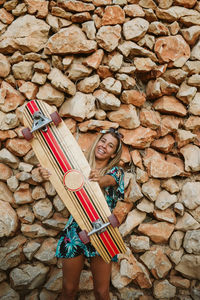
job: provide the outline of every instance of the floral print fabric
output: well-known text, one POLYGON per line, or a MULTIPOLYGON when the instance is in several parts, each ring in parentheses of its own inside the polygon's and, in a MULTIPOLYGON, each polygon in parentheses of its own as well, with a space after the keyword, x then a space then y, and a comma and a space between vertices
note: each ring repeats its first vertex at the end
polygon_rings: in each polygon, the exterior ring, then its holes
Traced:
MULTIPOLYGON (((88 258, 93 257, 99 254, 92 245, 91 243, 85 244, 81 241, 78 234, 81 230, 80 228, 71 215, 64 229, 61 233, 60 239, 59 239, 56 251, 56 257, 61 258, 72 258, 77 256, 83 254, 88 258)), ((106 174, 113 176, 117 184, 116 186, 109 186, 104 189, 105 193, 105 197, 109 207, 111 211, 114 209, 118 200, 124 200, 124 174, 123 170, 119 167, 114 167, 106 174)), ((116 255, 112 260, 117 261, 116 255)))

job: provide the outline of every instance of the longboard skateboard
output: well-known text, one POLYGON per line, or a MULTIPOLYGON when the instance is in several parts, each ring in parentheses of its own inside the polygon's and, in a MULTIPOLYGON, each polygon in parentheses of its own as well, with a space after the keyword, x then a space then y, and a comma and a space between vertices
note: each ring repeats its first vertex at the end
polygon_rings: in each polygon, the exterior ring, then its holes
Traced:
POLYGON ((84 243, 91 242, 98 252, 107 263, 117 254, 126 252, 126 248, 121 236, 117 227, 117 220, 111 213, 101 189, 97 183, 88 180, 90 169, 88 162, 77 142, 64 122, 60 117, 53 107, 40 100, 32 100, 26 104, 23 114, 23 120, 25 128, 22 131, 25 138, 29 140, 36 155, 41 165, 48 169, 51 173, 50 180, 62 200, 78 224, 81 229, 80 237, 84 243))

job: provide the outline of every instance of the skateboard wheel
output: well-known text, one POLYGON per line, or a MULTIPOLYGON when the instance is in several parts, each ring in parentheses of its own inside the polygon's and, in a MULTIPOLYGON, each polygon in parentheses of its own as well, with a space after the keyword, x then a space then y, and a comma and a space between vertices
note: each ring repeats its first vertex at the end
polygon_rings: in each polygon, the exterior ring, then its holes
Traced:
POLYGON ((118 227, 120 224, 117 218, 114 214, 111 214, 108 218, 109 221, 113 228, 118 227))
POLYGON ((83 231, 79 232, 79 237, 84 244, 86 244, 90 242, 90 236, 89 238, 88 234, 86 230, 81 230, 83 231))
POLYGON ((62 120, 60 116, 56 110, 55 112, 51 113, 50 116, 54 124, 57 126, 62 120))
POLYGON ((24 128, 22 131, 22 133, 24 137, 27 141, 31 140, 33 137, 33 135, 29 128, 24 128))

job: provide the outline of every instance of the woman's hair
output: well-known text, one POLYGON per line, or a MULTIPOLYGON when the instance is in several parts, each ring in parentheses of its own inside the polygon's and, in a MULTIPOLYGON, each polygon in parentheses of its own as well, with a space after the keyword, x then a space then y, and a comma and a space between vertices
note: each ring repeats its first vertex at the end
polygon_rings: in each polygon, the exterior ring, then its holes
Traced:
POLYGON ((104 135, 109 134, 110 134, 117 139, 118 143, 114 158, 110 158, 110 159, 107 166, 103 168, 100 172, 101 175, 103 175, 108 172, 107 171, 111 169, 119 164, 122 152, 122 144, 121 139, 123 136, 115 129, 111 127, 107 130, 103 130, 101 131, 101 135, 97 136, 96 140, 94 142, 90 148, 90 149, 87 155, 86 156, 90 166, 93 170, 95 167, 95 149, 97 144, 104 135))

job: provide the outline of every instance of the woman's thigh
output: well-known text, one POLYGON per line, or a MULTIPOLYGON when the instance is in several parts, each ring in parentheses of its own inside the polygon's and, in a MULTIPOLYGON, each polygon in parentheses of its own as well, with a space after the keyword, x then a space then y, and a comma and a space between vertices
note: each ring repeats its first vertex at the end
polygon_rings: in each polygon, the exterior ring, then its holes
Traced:
POLYGON ((85 259, 83 255, 79 255, 79 256, 72 258, 63 258, 62 261, 63 279, 63 284, 65 287, 73 288, 71 287, 76 287, 79 285, 80 275, 84 265, 84 261, 85 259))
POLYGON ((94 287, 94 288, 99 289, 104 288, 102 289, 107 289, 109 290, 111 274, 111 271, 112 263, 106 263, 100 256, 96 256, 92 258, 91 257, 91 261, 90 265, 93 277, 94 287))

